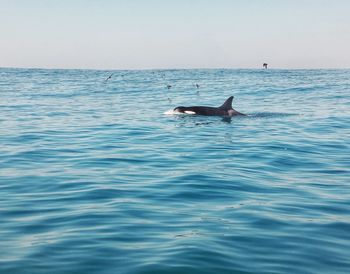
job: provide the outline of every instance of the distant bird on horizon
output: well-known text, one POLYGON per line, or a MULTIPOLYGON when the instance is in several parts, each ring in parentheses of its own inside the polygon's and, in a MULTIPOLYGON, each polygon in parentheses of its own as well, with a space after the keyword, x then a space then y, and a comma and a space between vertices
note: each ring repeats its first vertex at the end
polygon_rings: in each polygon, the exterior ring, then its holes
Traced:
POLYGON ((263 63, 263 68, 267 69, 268 65, 267 63, 263 63))
POLYGON ((172 87, 169 83, 167 86, 168 90, 169 89, 172 87))

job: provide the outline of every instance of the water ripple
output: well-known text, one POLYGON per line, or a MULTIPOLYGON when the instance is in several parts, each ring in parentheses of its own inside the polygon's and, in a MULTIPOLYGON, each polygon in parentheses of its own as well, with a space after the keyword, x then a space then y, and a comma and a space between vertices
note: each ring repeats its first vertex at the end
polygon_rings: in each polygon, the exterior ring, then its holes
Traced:
POLYGON ((1 222, 0 273, 7 273, 282 273, 350 273, 350 225, 350 183, 349 104, 350 70, 178 70, 114 71, 113 77, 106 83, 110 71, 74 70, 0 69, 0 212, 1 222), (247 117, 226 119, 213 117, 163 115, 166 111, 178 105, 202 105, 219 106, 230 95, 235 95, 234 108, 245 113, 247 117))

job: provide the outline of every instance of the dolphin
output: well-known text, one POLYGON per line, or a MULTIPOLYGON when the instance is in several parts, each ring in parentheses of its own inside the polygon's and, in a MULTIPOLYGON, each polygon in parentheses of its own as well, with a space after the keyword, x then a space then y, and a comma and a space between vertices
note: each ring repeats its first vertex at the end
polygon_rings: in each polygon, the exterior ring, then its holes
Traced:
POLYGON ((180 113, 197 115, 214 116, 228 116, 230 117, 239 115, 244 116, 246 115, 237 111, 232 108, 232 101, 234 97, 232 96, 231 96, 219 107, 196 106, 192 106, 188 107, 180 106, 176 107, 173 111, 176 113, 180 113))

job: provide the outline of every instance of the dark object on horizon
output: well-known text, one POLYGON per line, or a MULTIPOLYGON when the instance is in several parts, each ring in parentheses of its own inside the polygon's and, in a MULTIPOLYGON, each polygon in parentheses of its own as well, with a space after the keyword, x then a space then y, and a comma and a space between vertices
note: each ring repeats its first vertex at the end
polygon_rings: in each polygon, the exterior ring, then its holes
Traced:
POLYGON ((267 69, 268 65, 267 63, 263 63, 263 68, 267 69))
POLYGON ((197 89, 198 88, 200 87, 199 84, 196 83, 195 85, 197 89))
POLYGON ((172 87, 169 83, 167 86, 168 90, 169 89, 172 87))
POLYGON ((219 107, 194 106, 186 107, 181 106, 174 108, 174 112, 180 113, 197 115, 214 116, 221 116, 230 117, 240 115, 244 116, 246 115, 237 111, 232 108, 232 101, 234 97, 230 96, 224 103, 224 104, 219 107))
POLYGON ((112 78, 113 73, 108 77, 107 77, 105 81, 107 82, 108 80, 112 78))

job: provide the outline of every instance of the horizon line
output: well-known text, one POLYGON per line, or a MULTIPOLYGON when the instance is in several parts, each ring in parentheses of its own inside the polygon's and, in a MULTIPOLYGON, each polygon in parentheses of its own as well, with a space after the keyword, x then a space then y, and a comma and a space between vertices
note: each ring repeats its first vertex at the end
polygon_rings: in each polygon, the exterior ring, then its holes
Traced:
POLYGON ((27 66, 29 67, 24 66, 19 67, 11 66, 0 66, 0 69, 27 69, 50 70, 84 70, 107 71, 146 71, 161 70, 159 71, 166 70, 254 70, 252 69, 259 70, 349 70, 350 67, 318 67, 310 68, 294 67, 288 68, 274 67, 270 67, 266 69, 262 67, 194 67, 186 68, 182 67, 154 68, 96 68, 78 68, 80 67, 75 68, 53 67, 35 67, 27 66))

